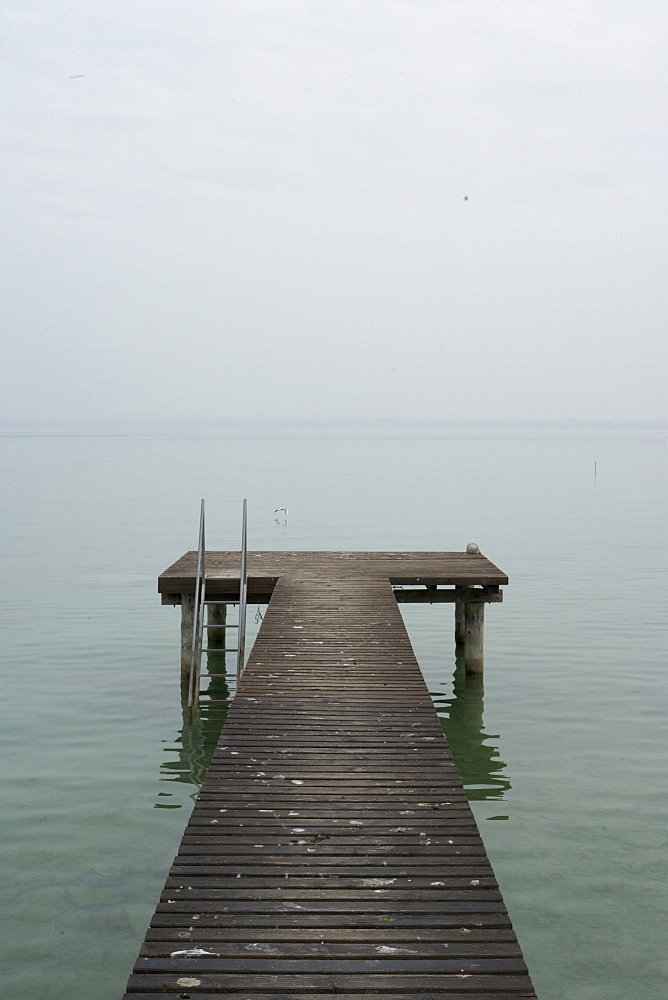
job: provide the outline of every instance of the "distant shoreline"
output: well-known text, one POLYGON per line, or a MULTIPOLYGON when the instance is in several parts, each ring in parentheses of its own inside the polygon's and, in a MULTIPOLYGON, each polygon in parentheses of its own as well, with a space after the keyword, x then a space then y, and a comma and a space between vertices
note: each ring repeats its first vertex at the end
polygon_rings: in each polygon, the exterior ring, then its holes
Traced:
POLYGON ((266 430, 503 430, 668 430, 668 419, 625 421, 601 420, 470 420, 411 418, 322 418, 318 419, 263 416, 247 417, 227 417, 190 419, 166 418, 119 418, 79 420, 31 420, 9 419, 0 422, 0 435, 61 433, 84 434, 142 434, 207 431, 266 430))

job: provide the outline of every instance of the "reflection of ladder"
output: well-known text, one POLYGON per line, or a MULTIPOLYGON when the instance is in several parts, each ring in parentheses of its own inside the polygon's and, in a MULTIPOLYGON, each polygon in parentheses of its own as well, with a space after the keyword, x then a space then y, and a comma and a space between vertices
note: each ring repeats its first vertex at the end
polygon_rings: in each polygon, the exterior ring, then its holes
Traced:
POLYGON ((201 666, 201 657, 203 652, 237 652, 236 674, 239 680, 244 668, 247 591, 247 500, 243 500, 240 580, 239 597, 227 600, 206 599, 205 500, 201 502, 197 565, 195 585, 195 595, 190 670, 188 688, 188 708, 197 705, 199 701, 201 666), (207 646, 203 649, 203 636, 205 628, 227 629, 234 628, 238 629, 238 640, 236 648, 210 648, 207 640, 207 646), (206 606, 232 605, 239 604, 239 619, 238 624, 209 623, 204 621, 206 606))

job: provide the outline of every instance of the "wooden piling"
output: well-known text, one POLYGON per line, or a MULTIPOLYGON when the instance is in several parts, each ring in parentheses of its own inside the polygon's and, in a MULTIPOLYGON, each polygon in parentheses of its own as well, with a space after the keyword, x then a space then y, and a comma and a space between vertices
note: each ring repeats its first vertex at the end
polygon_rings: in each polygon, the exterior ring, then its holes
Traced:
POLYGON ((465 603, 465 636, 464 649, 465 669, 467 674, 482 674, 484 667, 484 603, 465 603))
POLYGON ((181 676, 183 680, 187 680, 190 674, 191 664, 195 601, 194 594, 183 593, 181 596, 181 676))
POLYGON ((210 643, 224 643, 226 639, 226 631, 227 605, 224 603, 209 603, 207 606, 207 638, 210 643))
MULTIPOLYGON (((455 643, 456 647, 464 647, 465 643, 465 604, 463 600, 456 597, 455 600, 455 643)), ((463 589, 460 587, 455 587, 455 594, 463 589)))

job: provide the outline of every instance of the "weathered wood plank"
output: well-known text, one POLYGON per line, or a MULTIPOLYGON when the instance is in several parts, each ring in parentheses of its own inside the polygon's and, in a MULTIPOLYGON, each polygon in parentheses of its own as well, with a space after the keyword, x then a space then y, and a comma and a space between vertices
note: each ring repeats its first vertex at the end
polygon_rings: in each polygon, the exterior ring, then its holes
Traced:
MULTIPOLYGON (((454 993, 449 990, 410 992, 417 1000, 422 997, 431 1000, 462 1000, 463 995, 469 1000, 536 1000, 536 995, 532 990, 516 989, 511 992, 507 990, 481 993, 477 987, 475 991, 458 989, 454 993)), ((309 1000, 332 1000, 332 992, 320 994, 308 989, 307 993, 298 990, 288 991, 277 989, 269 993, 265 993, 243 989, 238 991, 248 1000, 304 1000, 307 995, 309 1000)), ((338 1000, 380 1000, 406 1000, 407 992, 399 994, 388 992, 381 993, 364 990, 360 992, 346 992, 336 989, 335 993, 338 1000)), ((185 997, 195 997, 199 1000, 220 1000, 221 992, 213 993, 199 990, 195 993, 184 993, 184 987, 180 985, 178 993, 168 991, 163 987, 159 987, 159 993, 162 1000, 181 1000, 185 997)), ((132 992, 124 995, 123 1000, 155 1000, 157 992, 132 992)), ((233 991, 227 988, 223 992, 229 994, 233 991)), ((347 988, 354 989, 354 983, 347 988)))
MULTIPOLYGON (((347 958, 411 957, 416 958, 517 958, 522 955, 516 942, 459 940, 453 941, 413 939, 397 946, 368 941, 364 944, 348 941, 331 941, 331 934, 328 941, 295 941, 294 937, 287 942, 266 937, 256 942, 247 935, 242 950, 253 954, 286 958, 347 958)), ((141 951, 142 958, 171 958, 188 949, 182 938, 167 940, 163 937, 145 941, 141 951)), ((239 939, 224 939, 207 936, 206 947, 210 957, 223 958, 236 958, 239 954, 239 939)))
MULTIPOLYGON (((477 985, 443 990, 418 990, 408 989, 400 994, 390 991, 379 993, 374 990, 382 989, 382 984, 370 990, 364 989, 355 993, 355 983, 348 983, 345 990, 337 989, 327 993, 318 993, 309 988, 305 991, 297 987, 290 990, 276 988, 269 993, 245 989, 236 990, 249 1000, 306 1000, 331 1000, 334 992, 338 1000, 385 1000, 406 1000, 407 995, 413 996, 418 1000, 462 1000, 463 995, 468 1000, 537 1000, 533 989, 507 988, 481 992, 477 985)), ((184 993, 184 986, 178 986, 179 993, 171 992, 164 987, 157 986, 162 1000, 181 1000, 185 997, 197 998, 197 1000, 220 1000, 221 991, 216 992, 202 991, 184 993)), ((155 1000, 157 992, 134 992, 125 995, 123 1000, 155 1000)), ((235 992, 228 986, 223 992, 229 993, 235 992)))
POLYGON ((302 994, 323 992, 336 993, 354 992, 359 993, 385 991, 416 993, 423 992, 443 993, 448 990, 456 994, 497 991, 506 994, 523 990, 525 996, 535 997, 529 977, 521 974, 514 975, 461 973, 412 975, 400 974, 352 974, 336 973, 291 975, 287 974, 235 973, 223 974, 205 973, 195 974, 189 966, 181 973, 132 974, 128 983, 128 992, 135 990, 151 990, 155 992, 178 991, 198 989, 194 997, 201 996, 199 989, 220 992, 244 991, 244 996, 254 992, 267 992, 273 997, 291 990, 302 994))
MULTIPOLYGON (((387 943, 397 934, 404 941, 431 942, 454 942, 493 941, 512 942, 514 947, 519 947, 510 928, 499 925, 479 926, 470 922, 466 925, 425 927, 415 923, 413 917, 397 927, 388 927, 386 920, 379 925, 369 923, 368 932, 361 936, 358 932, 359 923, 341 926, 330 925, 327 942, 351 942, 362 947, 374 942, 387 943)), ((322 942, 319 928, 306 921, 301 928, 297 923, 287 927, 282 919, 279 923, 259 925, 255 928, 244 923, 208 922, 200 927, 197 923, 188 925, 185 930, 182 926, 161 918, 159 922, 152 922, 145 939, 159 941, 188 939, 200 935, 207 940, 234 941, 248 941, 259 940, 271 940, 289 942, 296 940, 322 942)))
POLYGON ((139 957, 135 966, 135 973, 179 973, 189 969, 198 974, 237 973, 268 975, 278 973, 287 975, 332 973, 346 975, 401 974, 426 975, 433 974, 442 975, 463 973, 516 975, 527 972, 524 961, 517 958, 406 958, 405 953, 400 957, 394 952, 381 958, 353 959, 330 959, 305 948, 306 956, 298 958, 276 958, 251 952, 234 958, 215 958, 208 955, 188 956, 188 949, 184 949, 185 954, 174 957, 139 957))
POLYGON ((477 911, 473 914, 456 911, 449 913, 440 911, 418 912, 371 910, 356 912, 345 911, 341 913, 282 910, 270 913, 260 912, 232 912, 215 906, 208 910, 194 906, 185 911, 172 906, 164 908, 159 907, 151 921, 151 928, 170 927, 205 933, 207 928, 222 926, 232 928, 315 928, 321 930, 332 928, 353 930, 368 929, 392 930, 400 941, 404 928, 446 928, 467 933, 477 928, 510 928, 511 924, 506 911, 502 909, 489 913, 477 911), (276 912, 281 914, 277 920, 276 912))

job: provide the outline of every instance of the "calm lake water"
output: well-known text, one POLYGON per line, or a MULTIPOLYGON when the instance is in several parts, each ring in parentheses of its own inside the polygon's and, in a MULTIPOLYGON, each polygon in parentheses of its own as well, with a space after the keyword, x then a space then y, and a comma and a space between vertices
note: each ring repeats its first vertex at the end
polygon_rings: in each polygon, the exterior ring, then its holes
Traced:
MULTIPOLYGON (((200 497, 207 498, 207 546, 238 549, 242 497, 249 497, 249 546, 267 549, 462 549, 471 540, 511 577, 504 603, 486 610, 486 681, 465 686, 455 667, 452 606, 403 606, 406 622, 460 768, 541 1000, 655 1000, 668 996, 665 936, 668 855, 666 614, 665 610, 667 434, 658 430, 328 430, 137 433, 3 433, 0 440, 4 502, 0 514, 3 637, 2 814, 0 836, 3 933, 3 995, 16 1000, 114 1000, 122 994, 221 724, 221 712, 205 708, 197 725, 184 723, 179 692, 179 610, 159 605, 156 575, 196 543, 200 497)), ((255 628, 256 607, 249 606, 249 624, 255 628)))

